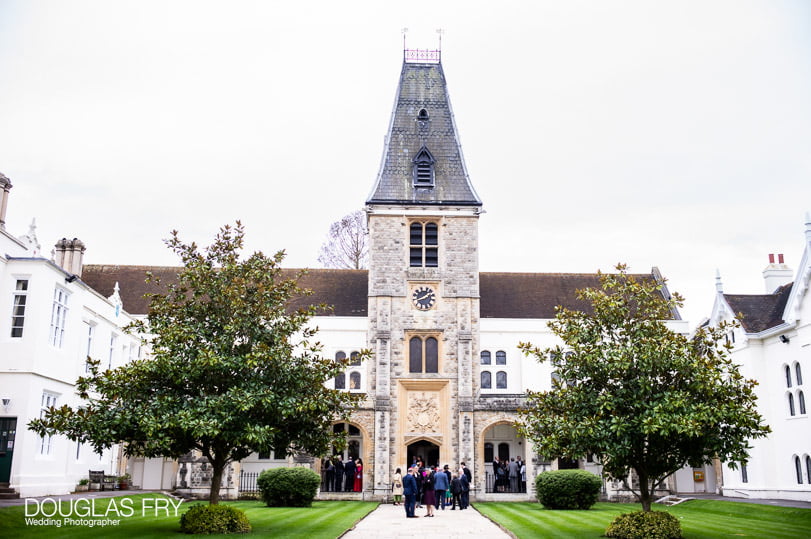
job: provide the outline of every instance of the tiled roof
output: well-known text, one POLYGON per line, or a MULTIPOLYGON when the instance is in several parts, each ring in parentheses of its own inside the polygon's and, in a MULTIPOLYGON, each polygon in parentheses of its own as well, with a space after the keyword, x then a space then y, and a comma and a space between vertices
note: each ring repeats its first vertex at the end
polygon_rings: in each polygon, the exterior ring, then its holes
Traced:
POLYGON ((783 323, 783 313, 791 291, 793 282, 778 288, 774 294, 756 295, 723 294, 725 299, 734 313, 742 315, 741 323, 746 333, 757 333, 779 325, 783 323))
MULTIPOLYGON (((338 316, 366 316, 368 303, 367 291, 368 271, 362 270, 312 269, 299 280, 299 286, 313 291, 313 295, 299 298, 292 303, 290 307, 296 307, 323 303, 334 306, 331 314, 338 316)), ((112 294, 115 283, 119 283, 124 310, 131 314, 147 314, 149 302, 143 295, 147 293, 164 292, 163 288, 146 283, 146 273, 150 272, 160 279, 161 284, 166 285, 177 282, 178 267, 154 266, 84 265, 81 279, 102 295, 107 296, 112 294)), ((291 269, 283 269, 283 275, 287 278, 293 277, 301 270, 291 269)))
POLYGON ((378 178, 366 203, 374 204, 469 205, 481 206, 481 202, 469 181, 450 104, 446 81, 441 64, 404 63, 402 69, 378 178), (413 159, 424 146, 434 158, 434 188, 414 187, 413 168, 413 159), (418 117, 423 108, 428 114, 424 119, 418 117))
MULTIPOLYGON (((547 319, 555 317, 555 306, 562 305, 571 309, 588 310, 588 304, 576 299, 575 291, 583 288, 600 286, 597 274, 515 273, 480 273, 480 317, 485 318, 526 318, 547 319)), ((368 271, 360 270, 310 269, 299 281, 300 286, 313 290, 314 295, 298 299, 292 306, 323 303, 334 306, 332 314, 339 316, 366 316, 368 301, 368 271)), ((108 296, 112 293, 115 283, 119 283, 124 309, 131 314, 146 314, 149 302, 142 296, 148 292, 160 291, 144 282, 147 271, 160 278, 163 284, 176 283, 177 267, 122 266, 112 265, 85 265, 81 279, 103 295, 108 296)), ((300 270, 286 269, 284 275, 292 277, 300 270)), ((637 278, 651 278, 651 275, 636 275, 637 278)))

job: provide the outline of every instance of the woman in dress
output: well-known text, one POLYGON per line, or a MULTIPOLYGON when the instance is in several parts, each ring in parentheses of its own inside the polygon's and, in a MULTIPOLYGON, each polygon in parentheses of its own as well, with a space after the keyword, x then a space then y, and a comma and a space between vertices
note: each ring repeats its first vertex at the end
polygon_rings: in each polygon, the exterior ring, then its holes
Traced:
POLYGON ((423 483, 423 503, 426 507, 427 511, 425 517, 434 517, 434 507, 436 504, 434 482, 434 471, 428 468, 423 483))
POLYGON ((362 461, 359 457, 356 462, 356 466, 354 484, 354 492, 361 492, 362 488, 362 475, 363 465, 362 461))
POLYGON ((393 505, 400 505, 402 494, 403 496, 403 488, 401 470, 400 468, 397 468, 394 475, 392 477, 392 490, 394 501, 393 505))

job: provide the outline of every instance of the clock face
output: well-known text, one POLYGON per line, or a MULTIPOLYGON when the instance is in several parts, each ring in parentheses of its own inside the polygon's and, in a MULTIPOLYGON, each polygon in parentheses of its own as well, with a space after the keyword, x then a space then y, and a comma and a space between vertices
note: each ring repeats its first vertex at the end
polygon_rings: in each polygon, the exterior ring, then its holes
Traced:
POLYGON ((415 289, 412 295, 412 302, 417 309, 424 310, 430 309, 435 305, 436 297, 434 290, 427 286, 423 286, 415 289))

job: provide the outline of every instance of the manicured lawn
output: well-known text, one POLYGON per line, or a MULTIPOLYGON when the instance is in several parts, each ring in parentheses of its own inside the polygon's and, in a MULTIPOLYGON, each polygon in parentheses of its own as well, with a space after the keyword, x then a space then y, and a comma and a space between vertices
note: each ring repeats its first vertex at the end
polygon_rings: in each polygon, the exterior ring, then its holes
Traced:
MULTIPOLYGON (((800 509, 713 500, 692 500, 673 507, 657 507, 653 509, 667 511, 680 518, 685 539, 732 537, 784 538, 806 538, 811 536, 811 509, 800 509)), ((473 504, 480 512, 521 538, 551 537, 584 538, 596 538, 601 536, 611 521, 619 514, 639 510, 640 504, 597 503, 592 509, 585 511, 569 511, 547 510, 537 503, 488 502, 473 504)))
MULTIPOLYGON (((35 526, 26 524, 25 506, 0 508, 0 537, 83 538, 162 538, 171 537, 178 539, 185 536, 179 534, 179 518, 191 505, 185 501, 180 507, 176 518, 172 509, 155 516, 154 499, 161 496, 157 494, 143 494, 127 497, 96 499, 95 514, 100 516, 109 509, 109 500, 114 500, 122 517, 118 526, 97 527, 56 525, 35 526), (129 512, 129 507, 133 516, 126 516, 129 512), (125 498, 132 500, 125 502, 125 498)), ((226 502, 246 512, 253 529, 251 534, 277 538, 323 538, 338 537, 378 506, 378 503, 346 501, 314 502, 312 508, 269 508, 259 501, 226 502)), ((103 520, 103 516, 83 517, 75 514, 72 518, 84 518, 90 520, 103 520)), ((53 504, 44 507, 45 513, 50 514, 56 508, 53 504)), ((63 514, 69 514, 68 503, 62 502, 63 514)), ((63 516, 56 515, 50 519, 62 522, 63 516)), ((88 506, 80 506, 79 511, 88 511, 88 506)), ((118 518, 112 511, 107 518, 118 518)), ((41 514, 33 518, 42 518, 41 514)))

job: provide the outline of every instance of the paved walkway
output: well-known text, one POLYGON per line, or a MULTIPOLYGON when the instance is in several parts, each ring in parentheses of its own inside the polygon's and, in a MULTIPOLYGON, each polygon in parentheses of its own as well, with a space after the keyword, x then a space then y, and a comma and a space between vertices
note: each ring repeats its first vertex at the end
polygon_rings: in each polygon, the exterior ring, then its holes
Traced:
POLYGON ((403 505, 382 504, 344 535, 340 539, 373 539, 418 537, 422 538, 465 539, 481 538, 490 539, 508 539, 512 537, 472 507, 465 510, 435 510, 434 518, 426 518, 424 507, 414 513, 421 518, 407 519, 403 505))

